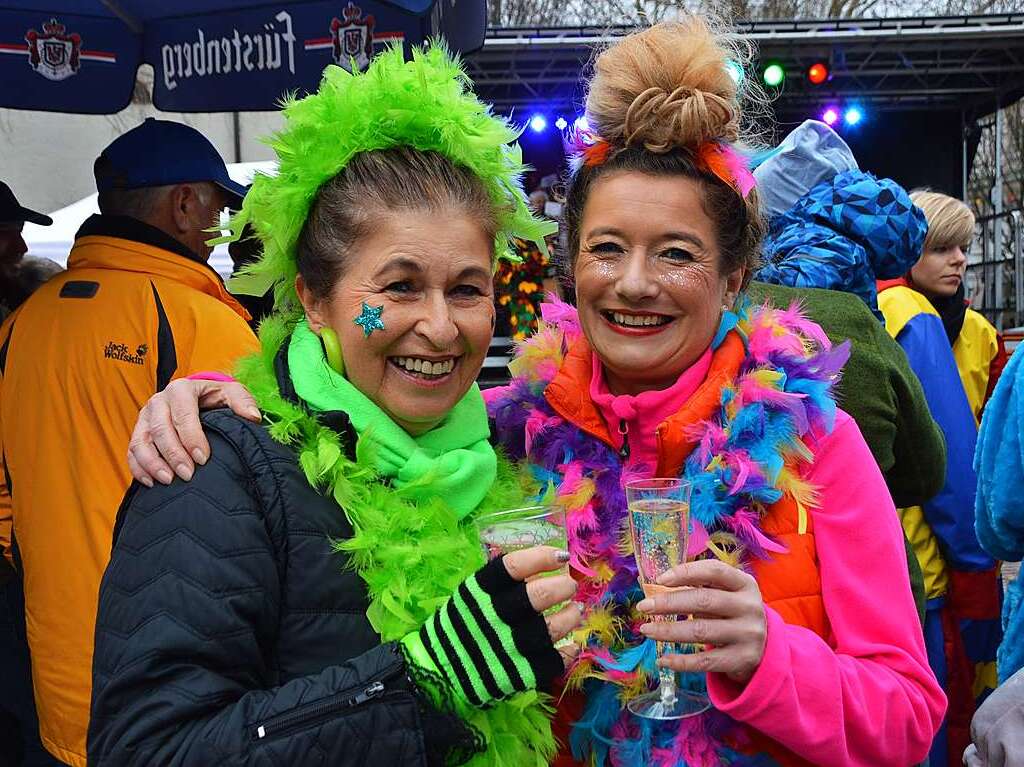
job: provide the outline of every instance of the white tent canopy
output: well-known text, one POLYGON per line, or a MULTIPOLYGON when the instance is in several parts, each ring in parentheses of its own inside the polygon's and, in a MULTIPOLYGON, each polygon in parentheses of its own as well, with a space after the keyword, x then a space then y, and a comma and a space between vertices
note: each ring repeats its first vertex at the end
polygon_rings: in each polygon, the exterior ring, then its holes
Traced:
MULTIPOLYGON (((53 225, 46 227, 26 222, 23 235, 28 248, 28 255, 48 258, 64 266, 78 230, 89 216, 98 212, 97 195, 95 193, 50 214, 53 220, 53 225)), ((230 177, 237 182, 248 185, 257 172, 272 174, 276 171, 276 163, 268 161, 227 164, 230 177)), ((209 262, 212 267, 225 278, 231 274, 232 265, 226 245, 218 245, 214 250, 209 262)))

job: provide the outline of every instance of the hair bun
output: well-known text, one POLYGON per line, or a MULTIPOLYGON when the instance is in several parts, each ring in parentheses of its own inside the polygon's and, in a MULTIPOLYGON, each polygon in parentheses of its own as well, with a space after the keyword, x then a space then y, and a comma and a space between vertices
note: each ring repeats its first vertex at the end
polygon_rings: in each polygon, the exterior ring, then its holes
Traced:
POLYGON ((735 106, 722 96, 686 86, 679 86, 670 93, 659 87, 650 87, 635 98, 627 109, 623 123, 625 145, 642 145, 651 152, 664 153, 676 146, 698 146, 706 141, 715 139, 733 141, 738 138, 738 123, 735 106))
POLYGON ((695 148, 709 140, 736 141, 740 134, 740 111, 736 85, 726 65, 730 58, 743 59, 722 36, 716 35, 702 18, 692 16, 681 22, 662 23, 623 38, 598 56, 587 99, 587 115, 595 131, 606 141, 623 146, 642 146, 652 152, 663 153, 677 147, 695 148))

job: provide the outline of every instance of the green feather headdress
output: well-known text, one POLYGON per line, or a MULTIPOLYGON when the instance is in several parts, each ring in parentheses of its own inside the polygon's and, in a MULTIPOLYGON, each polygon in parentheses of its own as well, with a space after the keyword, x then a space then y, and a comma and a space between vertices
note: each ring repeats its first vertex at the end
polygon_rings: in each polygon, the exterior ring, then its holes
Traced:
POLYGON ((229 222, 230 235, 218 241, 236 241, 247 223, 263 243, 263 257, 231 281, 232 291, 261 296, 274 285, 278 311, 299 310, 294 288, 297 241, 321 186, 341 171, 358 153, 400 146, 439 153, 474 173, 485 184, 499 217, 495 248, 498 258, 513 258, 510 237, 536 241, 543 251, 543 237, 555 230, 555 224, 538 220, 531 215, 520 179, 526 169, 516 139, 520 133, 506 120, 498 117, 471 91, 471 83, 459 62, 437 41, 425 49, 413 49, 413 61, 405 61, 401 45, 395 45, 373 59, 365 73, 353 74, 335 65, 326 67, 318 92, 303 98, 288 98, 283 105, 285 128, 267 141, 280 160, 277 175, 257 175, 240 211, 229 222))

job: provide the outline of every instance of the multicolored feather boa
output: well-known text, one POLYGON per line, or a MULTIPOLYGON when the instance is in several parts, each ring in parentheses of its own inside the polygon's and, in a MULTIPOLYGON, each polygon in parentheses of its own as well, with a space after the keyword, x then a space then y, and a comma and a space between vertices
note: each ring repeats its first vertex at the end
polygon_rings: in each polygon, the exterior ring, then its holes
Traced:
MULTIPOLYGON (((463 580, 485 563, 474 518, 484 512, 524 506, 524 498, 534 497, 538 486, 508 461, 499 458, 498 479, 478 509, 462 522, 444 502, 414 503, 402 496, 402 492, 379 482, 369 469, 348 459, 337 435, 302 408, 281 396, 274 371, 274 358, 295 324, 273 316, 260 326, 262 352, 241 362, 237 377, 249 388, 263 412, 268 432, 274 439, 297 450, 300 464, 311 486, 331 493, 355 529, 353 537, 336 543, 337 549, 349 553, 350 561, 367 586, 370 602, 367 618, 384 641, 394 641, 419 628, 463 580)), ((475 767, 545 767, 557 749, 552 733, 550 696, 528 691, 484 709, 461 707, 458 713, 485 739, 488 749, 468 762, 475 767)))
MULTIPOLYGON (((561 418, 544 398, 544 390, 560 369, 568 349, 582 335, 574 309, 562 303, 545 304, 540 332, 517 349, 512 385, 488 400, 507 454, 516 459, 527 458, 536 479, 556 487, 560 502, 566 506, 572 562, 585 577, 578 596, 588 605, 588 618, 575 637, 585 646, 567 677, 567 691, 582 690, 586 700, 582 717, 572 726, 571 745, 574 757, 598 765, 670 767, 772 764, 767 756, 746 757, 733 748, 743 743, 740 728, 720 711, 663 724, 639 719, 625 711, 625 701, 649 689, 656 674, 654 645, 636 630, 646 620, 633 609, 641 597, 629 540, 624 484, 629 478, 615 449, 561 418)), ((801 468, 814 458, 804 439, 812 429, 822 434, 832 429, 836 408, 832 392, 848 354, 848 343, 833 348, 822 330, 802 316, 798 307, 742 309, 724 319, 718 343, 727 331, 740 333, 748 352, 736 378, 723 388, 715 417, 693 426, 698 444, 686 461, 681 474, 692 483, 690 555, 718 557, 736 567, 747 567, 753 558, 766 558, 786 551, 760 530, 761 515, 786 493, 792 496, 804 511, 815 504, 815 491, 801 479, 801 468)), ((703 687, 703 679, 694 675, 688 686, 703 687)))

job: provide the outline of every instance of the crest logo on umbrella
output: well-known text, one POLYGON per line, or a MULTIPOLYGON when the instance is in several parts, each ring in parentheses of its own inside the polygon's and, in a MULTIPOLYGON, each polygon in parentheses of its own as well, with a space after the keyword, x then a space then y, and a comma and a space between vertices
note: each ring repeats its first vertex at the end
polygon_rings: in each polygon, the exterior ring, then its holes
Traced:
POLYGON ((80 67, 81 37, 78 33, 67 34, 65 26, 52 18, 48 23, 43 24, 43 32, 33 29, 28 30, 25 35, 25 39, 29 46, 29 63, 37 72, 48 79, 55 81, 63 80, 77 73, 80 67))
POLYGON ((334 17, 331 23, 333 58, 336 63, 351 72, 354 64, 360 71, 366 68, 373 55, 374 30, 375 20, 373 14, 362 17, 362 9, 350 2, 343 10, 344 22, 334 17))

